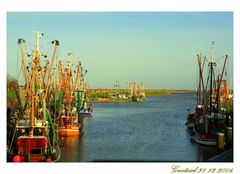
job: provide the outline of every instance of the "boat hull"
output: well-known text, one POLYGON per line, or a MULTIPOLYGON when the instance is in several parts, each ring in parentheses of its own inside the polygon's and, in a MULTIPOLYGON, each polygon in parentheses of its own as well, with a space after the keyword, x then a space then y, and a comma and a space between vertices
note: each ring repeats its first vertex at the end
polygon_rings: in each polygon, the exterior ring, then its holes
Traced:
POLYGON ((196 137, 194 138, 195 142, 197 142, 199 144, 209 146, 216 146, 217 142, 216 143, 216 139, 202 139, 198 137, 196 137))
POLYGON ((77 126, 69 125, 67 126, 63 126, 59 127, 58 132, 60 136, 77 136, 81 134, 81 126, 77 126))
POLYGON ((16 150, 12 151, 15 153, 8 153, 8 161, 11 162, 54 162, 59 160, 61 155, 60 154, 60 149, 57 147, 47 147, 48 141, 45 136, 35 136, 31 137, 27 136, 19 136, 17 140, 17 147, 15 147, 16 150))
POLYGON ((194 139, 196 143, 197 142, 199 144, 209 146, 216 146, 217 144, 217 134, 203 134, 197 133, 195 132, 196 137, 195 135, 194 139))
POLYGON ((13 162, 17 163, 22 162, 55 162, 59 161, 60 157, 57 157, 57 153, 56 155, 46 155, 30 154, 22 154, 18 155, 8 154, 8 162, 13 162))
POLYGON ((107 102, 109 101, 109 98, 98 98, 98 102, 104 102, 102 103, 107 102))
POLYGON ((91 117, 92 116, 91 112, 82 112, 81 115, 81 117, 91 117))

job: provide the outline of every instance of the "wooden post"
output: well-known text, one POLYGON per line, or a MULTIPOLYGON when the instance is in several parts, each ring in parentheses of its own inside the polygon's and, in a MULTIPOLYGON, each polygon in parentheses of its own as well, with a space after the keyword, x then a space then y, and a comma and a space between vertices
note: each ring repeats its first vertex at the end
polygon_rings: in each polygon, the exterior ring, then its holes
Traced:
POLYGON ((226 139, 227 147, 231 147, 232 145, 232 127, 227 127, 226 130, 226 139))
POLYGON ((224 142, 225 144, 224 138, 224 134, 222 133, 217 133, 217 146, 218 150, 223 150, 224 148, 224 142))

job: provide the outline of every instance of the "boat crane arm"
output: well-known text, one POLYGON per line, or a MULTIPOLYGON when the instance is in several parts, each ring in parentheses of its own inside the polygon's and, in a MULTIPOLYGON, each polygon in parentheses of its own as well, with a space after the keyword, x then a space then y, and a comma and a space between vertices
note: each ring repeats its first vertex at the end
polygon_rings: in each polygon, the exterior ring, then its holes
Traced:
POLYGON ((54 60, 56 56, 57 47, 59 46, 59 41, 58 40, 54 40, 53 42, 52 40, 52 44, 56 43, 55 44, 54 50, 51 63, 48 75, 48 80, 45 93, 44 97, 44 101, 46 99, 50 83, 51 79, 51 75, 53 67, 54 61, 54 60))
MULTIPOLYGON (((219 94, 222 81, 223 76, 225 69, 226 63, 228 56, 229 55, 225 55, 224 65, 223 66, 220 79, 219 80, 217 88, 217 100, 219 98, 219 94)), ((220 109, 219 106, 219 100, 216 101, 218 102, 217 105, 218 109, 220 109)))
POLYGON ((26 84, 27 93, 29 93, 29 89, 30 91, 29 86, 29 79, 27 71, 26 64, 24 56, 23 43, 25 43, 25 40, 24 40, 20 38, 19 40, 18 38, 18 44, 20 48, 21 51, 22 63, 24 71, 24 73, 26 84))
POLYGON ((220 82, 218 85, 218 88, 217 88, 219 92, 221 84, 223 76, 225 69, 226 63, 228 56, 229 55, 225 55, 224 65, 223 66, 221 75, 220 82))
POLYGON ((43 81, 42 84, 44 88, 45 86, 45 81, 48 67, 49 63, 48 59, 47 61, 44 69, 43 81))

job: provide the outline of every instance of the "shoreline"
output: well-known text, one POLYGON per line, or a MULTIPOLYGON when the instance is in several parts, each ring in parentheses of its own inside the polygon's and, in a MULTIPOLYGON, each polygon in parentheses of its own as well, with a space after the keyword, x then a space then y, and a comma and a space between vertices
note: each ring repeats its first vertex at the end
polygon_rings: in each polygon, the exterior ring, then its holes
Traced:
MULTIPOLYGON (((186 89, 176 90, 158 89, 145 89, 145 91, 146 97, 157 96, 170 96, 174 94, 193 94, 197 92, 194 90, 184 90, 186 89)), ((88 89, 87 92, 90 96, 90 101, 94 103, 99 103, 98 98, 100 97, 93 97, 94 96, 105 93, 104 94, 107 96, 112 93, 116 93, 125 94, 128 92, 128 89, 117 89, 119 90, 111 89, 88 89), (92 97, 91 96, 92 94, 92 97)), ((16 96, 14 91, 13 90, 9 90, 8 92, 7 90, 7 106, 17 105, 16 104, 16 96)), ((129 99, 122 99, 112 98, 114 99, 109 98, 108 99, 107 103, 122 103, 133 102, 129 99)))
MULTIPOLYGON (((176 90, 160 89, 146 89, 144 90, 147 97, 148 96, 163 96, 175 94, 192 94, 196 93, 196 90, 188 90, 184 89, 176 90)), ((90 95, 98 93, 127 93, 128 91, 128 89, 116 89, 118 90, 112 89, 88 89, 88 92, 90 95)))

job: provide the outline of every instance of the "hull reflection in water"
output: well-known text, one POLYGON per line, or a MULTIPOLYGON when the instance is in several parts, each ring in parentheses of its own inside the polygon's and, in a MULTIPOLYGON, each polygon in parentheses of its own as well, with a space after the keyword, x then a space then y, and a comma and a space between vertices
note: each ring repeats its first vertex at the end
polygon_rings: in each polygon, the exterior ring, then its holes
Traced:
POLYGON ((199 147, 198 148, 197 154, 198 160, 196 161, 206 161, 217 154, 218 152, 217 153, 217 148, 213 147, 206 146, 200 145, 195 144, 199 147))
POLYGON ((135 103, 94 103, 94 117, 88 118, 84 118, 84 133, 82 137, 67 137, 65 140, 65 144, 62 150, 61 162, 83 162, 106 161, 169 161, 167 162, 176 161, 205 161, 218 153, 214 148, 201 146, 196 143, 191 143, 189 134, 185 127, 185 122, 187 110, 190 106, 194 111, 196 98, 194 94, 175 94, 171 96, 149 97, 145 102, 135 103))

